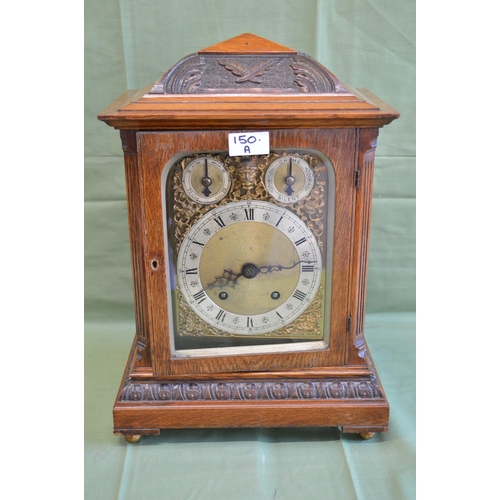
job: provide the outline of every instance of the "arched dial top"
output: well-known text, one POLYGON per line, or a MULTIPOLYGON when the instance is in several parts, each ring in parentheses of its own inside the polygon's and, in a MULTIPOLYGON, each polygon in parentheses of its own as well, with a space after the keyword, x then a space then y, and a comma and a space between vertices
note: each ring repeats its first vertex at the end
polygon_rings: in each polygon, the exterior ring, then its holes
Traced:
POLYGON ((223 331, 238 335, 257 335, 271 332, 292 322, 306 310, 315 296, 321 281, 322 260, 318 244, 313 234, 299 217, 285 208, 263 201, 245 201, 230 203, 214 209, 207 213, 193 225, 180 247, 177 265, 178 285, 185 299, 194 312, 206 322, 223 331))

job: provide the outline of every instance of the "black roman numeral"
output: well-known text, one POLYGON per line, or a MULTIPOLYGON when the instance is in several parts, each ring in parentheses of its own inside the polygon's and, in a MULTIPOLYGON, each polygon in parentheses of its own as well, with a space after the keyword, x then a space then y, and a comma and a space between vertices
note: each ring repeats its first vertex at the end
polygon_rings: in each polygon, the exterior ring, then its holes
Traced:
POLYGON ((225 225, 223 221, 220 216, 214 219, 221 228, 225 227, 225 225))
POLYGON ((276 224, 275 227, 279 227, 278 226, 283 218, 283 216, 281 217, 280 218, 276 224))
POLYGON ((299 290, 296 290, 293 295, 293 297, 301 301, 303 301, 306 296, 306 294, 299 290))
POLYGON ((306 238, 302 238, 294 243, 296 244, 294 245, 298 246, 303 243, 306 242, 306 238))
POLYGON ((253 324, 253 319, 249 317, 247 317, 247 327, 251 327, 255 326, 253 324))
POLYGON ((226 312, 225 311, 221 309, 218 313, 216 317, 216 319, 223 322, 225 318, 226 314, 226 312))
POLYGON ((204 244, 196 241, 193 241, 193 243, 198 245, 202 247, 204 246, 204 244))
POLYGON ((244 209, 245 211, 245 220, 254 220, 254 209, 252 208, 248 209, 244 209))
POLYGON ((196 300, 198 304, 201 304, 207 297, 204 291, 205 290, 202 290, 193 295, 194 299, 196 300))
POLYGON ((187 269, 185 270, 185 274, 198 274, 198 268, 194 268, 190 269, 187 269))
POLYGON ((314 265, 302 265, 302 272, 313 272, 314 270, 314 265))

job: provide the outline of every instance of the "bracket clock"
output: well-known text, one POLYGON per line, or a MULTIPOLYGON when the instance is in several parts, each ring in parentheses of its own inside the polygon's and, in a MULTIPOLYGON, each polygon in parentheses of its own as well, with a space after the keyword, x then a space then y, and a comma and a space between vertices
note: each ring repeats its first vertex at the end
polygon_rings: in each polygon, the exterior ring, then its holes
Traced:
POLYGON ((140 91, 128 91, 99 115, 99 119, 120 130, 125 161, 135 305, 136 335, 114 407, 114 433, 131 442, 169 428, 336 426, 365 438, 388 429, 389 406, 364 338, 365 295, 375 148, 379 128, 397 118, 399 113, 366 90, 352 89, 307 55, 248 33, 185 56, 153 85, 140 91))

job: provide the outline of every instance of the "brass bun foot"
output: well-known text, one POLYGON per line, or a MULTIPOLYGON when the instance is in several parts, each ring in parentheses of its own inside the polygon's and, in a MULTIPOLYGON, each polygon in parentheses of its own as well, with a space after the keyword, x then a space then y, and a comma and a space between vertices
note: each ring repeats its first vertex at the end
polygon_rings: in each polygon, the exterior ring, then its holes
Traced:
POLYGON ((142 436, 140 435, 124 435, 124 439, 129 443, 136 443, 140 440, 142 436))
POLYGON ((359 435, 363 440, 367 440, 372 439, 375 435, 377 433, 373 432, 360 432, 359 435))

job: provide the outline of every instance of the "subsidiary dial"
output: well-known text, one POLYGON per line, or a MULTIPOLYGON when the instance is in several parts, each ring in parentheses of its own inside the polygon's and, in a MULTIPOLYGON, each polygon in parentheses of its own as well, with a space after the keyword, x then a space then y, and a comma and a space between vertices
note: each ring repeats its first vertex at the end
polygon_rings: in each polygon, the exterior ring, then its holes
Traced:
POLYGON ((314 185, 314 174, 308 163, 303 159, 299 157, 291 155, 287 155, 279 158, 270 165, 265 176, 265 183, 267 191, 277 200, 283 204, 294 203, 309 195, 314 185))
POLYGON ((230 175, 221 162, 209 156, 201 156, 190 162, 186 167, 183 173, 182 180, 183 186, 186 193, 191 199, 200 204, 210 204, 215 203, 223 199, 229 191, 231 184, 230 175))

